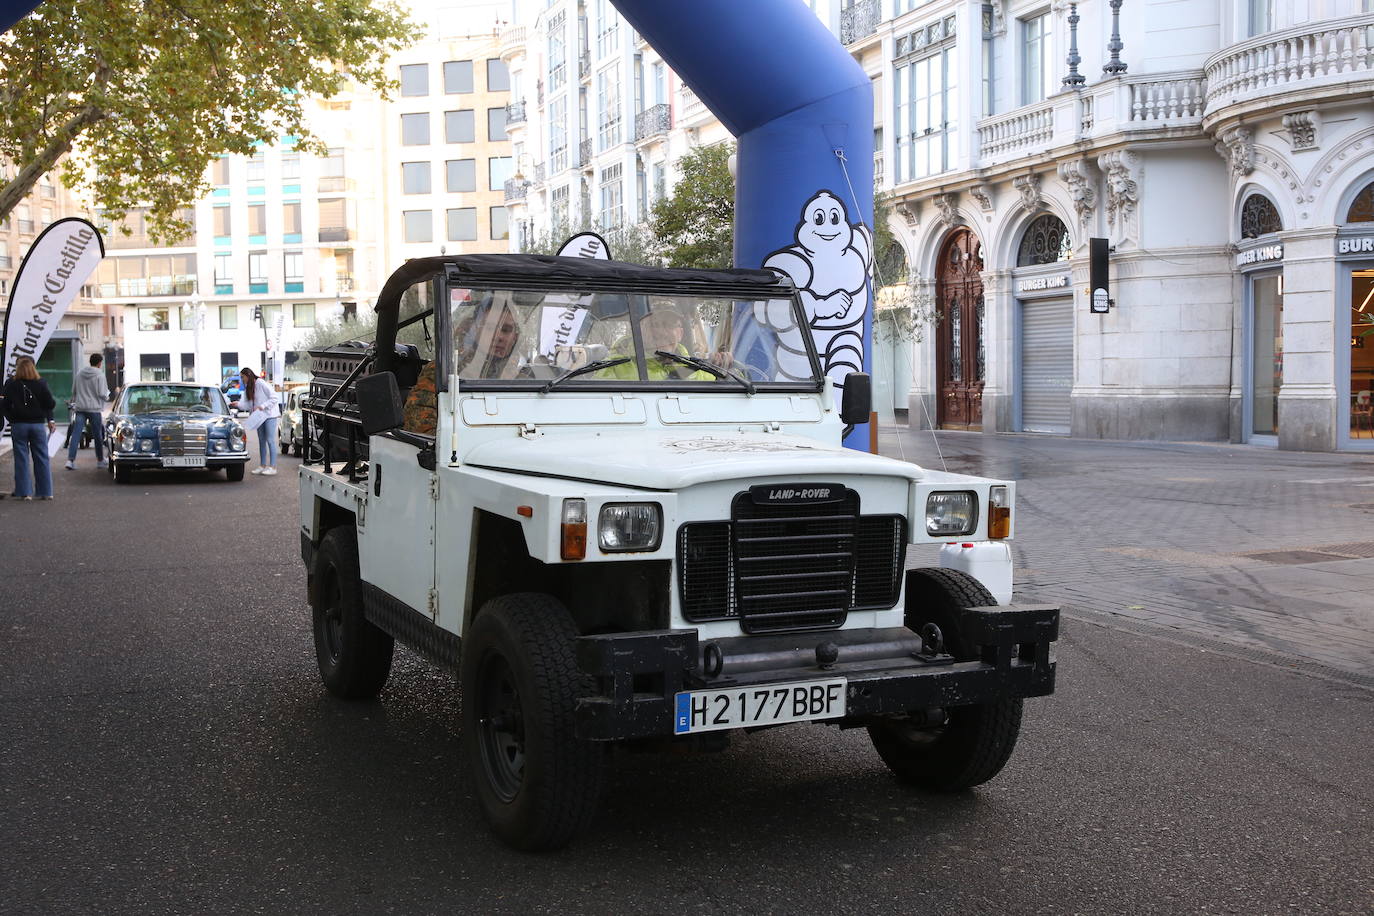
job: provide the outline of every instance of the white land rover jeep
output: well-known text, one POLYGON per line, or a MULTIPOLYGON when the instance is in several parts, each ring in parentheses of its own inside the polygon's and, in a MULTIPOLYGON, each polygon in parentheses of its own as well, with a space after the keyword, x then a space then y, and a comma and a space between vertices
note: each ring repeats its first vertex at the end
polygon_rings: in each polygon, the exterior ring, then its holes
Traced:
POLYGON ((485 814, 500 837, 522 849, 547 849, 567 843, 594 815, 610 742, 673 743, 719 748, 730 732, 804 721, 868 729, 878 754, 901 780, 930 789, 961 790, 997 775, 1016 745, 1023 698, 1053 692, 1057 608, 998 605, 976 579, 947 568, 905 569, 906 546, 1009 538, 1014 526, 1014 484, 934 471, 841 447, 842 426, 869 418, 867 376, 850 376, 839 412, 809 340, 800 302, 790 282, 766 271, 653 269, 613 262, 525 255, 471 255, 413 260, 390 278, 378 299, 378 340, 312 351, 314 378, 304 410, 317 456, 300 473, 301 537, 319 666, 327 690, 343 698, 373 698, 387 682, 395 639, 460 673, 464 757, 485 814))

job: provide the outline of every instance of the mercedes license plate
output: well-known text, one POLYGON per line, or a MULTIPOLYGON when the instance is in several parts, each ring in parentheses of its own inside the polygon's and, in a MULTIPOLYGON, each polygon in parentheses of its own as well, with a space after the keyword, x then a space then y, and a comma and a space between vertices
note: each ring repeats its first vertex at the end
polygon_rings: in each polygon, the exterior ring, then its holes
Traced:
POLYGON ((205 467, 206 461, 204 456, 190 455, 192 456, 167 456, 161 458, 161 463, 163 467, 205 467))
POLYGON ((833 678, 776 685, 756 685, 717 690, 688 691, 676 694, 674 733, 679 734, 817 720, 841 717, 846 714, 846 678, 833 678))

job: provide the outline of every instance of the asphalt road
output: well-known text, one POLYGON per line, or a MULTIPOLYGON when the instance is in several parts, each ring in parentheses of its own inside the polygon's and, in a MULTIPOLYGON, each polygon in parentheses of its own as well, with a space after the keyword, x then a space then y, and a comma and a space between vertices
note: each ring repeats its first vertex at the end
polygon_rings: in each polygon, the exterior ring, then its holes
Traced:
MULTIPOLYGON (((350 704, 327 697, 315 670, 297 541, 295 460, 284 459, 281 476, 233 484, 195 472, 147 475, 117 487, 82 453, 83 469, 58 473, 54 503, 0 501, 0 788, 0 912, 7 913, 1088 913, 1374 913, 1374 693, 1362 686, 1211 650, 1176 633, 1139 632, 1106 616, 1068 616, 1058 648, 1061 687, 1053 697, 1029 701, 1021 744, 1007 769, 989 785, 954 798, 912 792, 891 779, 862 734, 808 725, 762 733, 713 756, 618 756, 602 814, 589 835, 563 853, 535 856, 510 852, 485 832, 458 762, 458 693, 450 677, 403 652, 378 702, 350 704)), ((11 480, 8 457, 0 460, 0 480, 11 480)))

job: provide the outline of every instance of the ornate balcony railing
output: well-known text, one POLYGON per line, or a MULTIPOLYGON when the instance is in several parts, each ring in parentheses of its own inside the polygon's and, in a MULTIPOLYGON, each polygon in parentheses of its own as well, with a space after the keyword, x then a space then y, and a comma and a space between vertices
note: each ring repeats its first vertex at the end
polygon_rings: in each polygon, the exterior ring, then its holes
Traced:
POLYGON ((546 179, 546 168, 543 162, 535 164, 534 171, 534 182, 537 184, 542 184, 546 179))
POLYGON ((652 106, 638 113, 635 119, 634 137, 636 141, 643 140, 653 136, 667 132, 671 127, 671 113, 669 104, 664 103, 652 106))
POLYGON ((504 57, 509 54, 513 55, 518 50, 525 45, 526 37, 526 26, 512 26, 504 29, 500 32, 498 40, 499 53, 504 57))
POLYGON ((336 276, 335 289, 340 293, 351 293, 354 289, 354 279, 352 275, 342 274, 336 276))
POLYGON ((591 70, 590 51, 584 51, 579 55, 578 62, 578 75, 579 81, 584 81, 590 79, 591 70))
POLYGON ((1129 111, 1127 120, 1131 122, 1199 122, 1202 116, 1204 99, 1204 78, 1198 70, 1178 73, 1152 74, 1148 76, 1134 76, 1125 78, 1129 97, 1129 111))
POLYGON ((507 115, 506 122, 508 126, 514 124, 526 122, 526 113, 524 100, 508 104, 506 108, 507 115))
POLYGON ((506 201, 514 201, 526 199, 527 194, 527 190, 530 184, 529 180, 512 178, 505 181, 504 186, 504 197, 506 201))
POLYGON ((1053 105, 1047 100, 1032 107, 1019 109, 1005 115, 992 117, 979 122, 977 130, 981 155, 985 158, 1007 156, 1049 147, 1054 130, 1053 105))
POLYGON ((861 0, 840 12, 840 35, 842 43, 849 44, 874 33, 882 20, 880 0, 861 0))
POLYGON ((882 151, 874 152, 873 165, 873 176, 875 188, 882 184, 884 171, 884 157, 882 151))
POLYGON ((1219 108, 1261 96, 1268 97, 1290 90, 1308 88, 1316 89, 1328 83, 1349 82, 1350 74, 1367 73, 1374 68, 1374 13, 1318 23, 1312 23, 1255 37, 1212 56, 1204 66, 1206 77, 1206 112, 1209 116, 1219 108))
POLYGON ((581 141, 579 145, 578 160, 577 165, 583 167, 590 166, 592 160, 593 150, 593 141, 590 137, 581 141))

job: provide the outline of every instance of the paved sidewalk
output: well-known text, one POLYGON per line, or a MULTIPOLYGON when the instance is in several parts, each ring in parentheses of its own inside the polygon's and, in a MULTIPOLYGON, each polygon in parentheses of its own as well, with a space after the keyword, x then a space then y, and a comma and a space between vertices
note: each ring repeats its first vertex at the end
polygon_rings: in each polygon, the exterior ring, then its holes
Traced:
MULTIPOLYGON (((1284 667, 1295 667, 1374 685, 1374 457, 1347 453, 1307 453, 1209 443, 1150 443, 1083 440, 1022 434, 991 434, 939 431, 937 445, 931 431, 888 426, 880 430, 881 453, 939 469, 942 455, 949 471, 1016 480, 1015 590, 1017 601, 1061 603, 1067 615, 1124 622, 1212 643, 1284 667)), ((915 550, 910 565, 927 565, 932 559, 915 550)))

